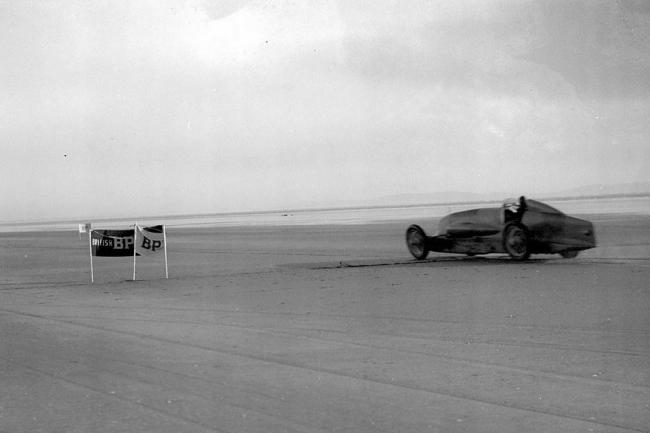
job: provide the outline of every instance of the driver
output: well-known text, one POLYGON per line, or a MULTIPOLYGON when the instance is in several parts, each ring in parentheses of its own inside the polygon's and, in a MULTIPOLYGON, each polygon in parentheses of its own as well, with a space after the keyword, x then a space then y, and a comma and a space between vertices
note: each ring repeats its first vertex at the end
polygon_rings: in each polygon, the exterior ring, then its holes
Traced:
POLYGON ((505 214, 505 221, 520 220, 527 206, 526 205, 525 197, 521 196, 518 200, 514 198, 509 198, 504 201, 503 206, 505 214))

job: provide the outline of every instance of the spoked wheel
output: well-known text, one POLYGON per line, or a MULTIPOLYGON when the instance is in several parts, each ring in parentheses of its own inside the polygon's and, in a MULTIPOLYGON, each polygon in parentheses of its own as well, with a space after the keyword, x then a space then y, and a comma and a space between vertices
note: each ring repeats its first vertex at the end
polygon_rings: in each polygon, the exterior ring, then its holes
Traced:
POLYGON ((411 225, 406 232, 406 243, 409 251, 415 259, 421 260, 425 259, 428 255, 429 251, 426 244, 426 235, 424 231, 420 226, 416 225, 411 225))
POLYGON ((528 236, 526 230, 522 225, 515 223, 511 223, 504 228, 503 235, 503 244, 505 252, 509 254, 512 259, 517 260, 525 260, 529 258, 530 254, 528 239, 528 236))
POLYGON ((560 254, 563 258, 568 259, 577 257, 578 253, 578 251, 576 250, 565 250, 567 251, 562 251, 560 254))

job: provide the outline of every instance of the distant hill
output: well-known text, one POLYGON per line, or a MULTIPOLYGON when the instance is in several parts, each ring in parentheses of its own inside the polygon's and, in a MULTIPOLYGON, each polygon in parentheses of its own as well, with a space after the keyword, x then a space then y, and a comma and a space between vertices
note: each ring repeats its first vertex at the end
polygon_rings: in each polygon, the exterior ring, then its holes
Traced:
POLYGON ((602 196, 650 195, 650 182, 640 182, 638 183, 624 183, 612 185, 597 184, 561 190, 545 192, 531 192, 524 190, 517 190, 509 192, 498 191, 487 193, 475 193, 459 191, 443 191, 427 193, 413 193, 395 194, 368 198, 361 200, 343 200, 323 201, 315 200, 310 203, 305 203, 301 206, 291 207, 287 209, 319 209, 396 206, 410 206, 434 204, 473 203, 501 203, 504 199, 521 195, 538 200, 560 200, 566 198, 590 198, 602 196))
MULTIPOLYGON (((509 197, 516 197, 518 194, 500 192, 486 193, 472 193, 457 191, 445 191, 429 193, 413 193, 388 195, 366 200, 361 203, 354 203, 360 206, 405 205, 458 203, 467 202, 499 202, 509 197)), ((525 190, 519 193, 536 199, 608 196, 650 194, 650 182, 644 183, 630 183, 610 185, 599 184, 543 193, 528 194, 525 190)))
POLYGON ((595 196, 626 195, 650 194, 650 182, 640 182, 638 183, 629 183, 610 185, 597 184, 564 190, 552 193, 546 194, 546 196, 561 197, 595 196))

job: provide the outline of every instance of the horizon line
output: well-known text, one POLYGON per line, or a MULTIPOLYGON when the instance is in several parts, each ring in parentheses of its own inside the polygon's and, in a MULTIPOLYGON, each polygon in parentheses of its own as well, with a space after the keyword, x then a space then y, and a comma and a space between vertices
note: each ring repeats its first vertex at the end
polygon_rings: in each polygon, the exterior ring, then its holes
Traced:
MULTIPOLYGON (((463 200, 436 202, 389 204, 361 205, 329 206, 298 208, 277 208, 265 210, 235 211, 155 215, 130 217, 132 216, 116 217, 91 217, 32 220, 26 220, 0 221, 0 226, 20 225, 25 226, 47 224, 73 224, 81 222, 101 222, 122 221, 130 219, 136 220, 146 220, 217 216, 250 215, 295 212, 347 210, 360 209, 378 209, 409 208, 427 206, 437 206, 494 203, 497 199, 479 199, 475 200, 463 200)), ((572 196, 542 196, 536 199, 543 200, 560 201, 590 199, 600 199, 630 197, 650 197, 650 191, 646 192, 630 193, 591 194, 572 196)))

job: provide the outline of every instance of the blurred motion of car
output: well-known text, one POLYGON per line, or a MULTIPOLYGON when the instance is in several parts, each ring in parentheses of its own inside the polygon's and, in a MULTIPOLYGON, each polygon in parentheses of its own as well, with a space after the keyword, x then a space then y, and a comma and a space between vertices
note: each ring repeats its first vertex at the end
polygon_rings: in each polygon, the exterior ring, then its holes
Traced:
POLYGON ((566 258, 575 258, 579 251, 594 248, 596 244, 594 228, 591 222, 566 215, 560 211, 542 202, 526 199, 522 196, 518 199, 507 199, 501 207, 473 209, 449 214, 439 221, 437 233, 429 237, 419 225, 411 225, 406 232, 406 243, 411 254, 418 260, 425 259, 430 251, 465 254, 470 256, 493 253, 506 253, 516 260, 525 260, 532 254, 548 254, 557 253, 566 258))

